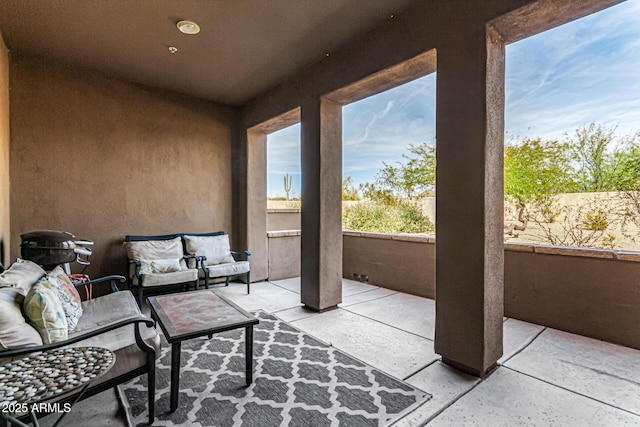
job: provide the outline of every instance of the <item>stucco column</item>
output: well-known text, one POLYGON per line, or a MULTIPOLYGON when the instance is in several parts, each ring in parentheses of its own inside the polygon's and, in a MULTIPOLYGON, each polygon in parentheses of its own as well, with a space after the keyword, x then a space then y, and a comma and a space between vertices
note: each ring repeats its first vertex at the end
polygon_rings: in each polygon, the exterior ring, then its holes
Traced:
POLYGON ((258 281, 268 279, 268 251, 267 228, 266 153, 267 134, 261 131, 247 130, 247 167, 246 230, 243 236, 246 240, 246 246, 240 249, 248 249, 252 254, 250 258, 251 266, 251 281, 258 281))
POLYGON ((485 28, 469 29, 464 37, 453 38, 438 50, 437 101, 437 133, 436 278, 436 320, 435 351, 442 355, 444 362, 478 376, 483 376, 494 367, 502 352, 504 255, 503 246, 503 161, 504 97, 504 45, 496 35, 485 39, 485 28))
POLYGON ((326 100, 314 99, 303 103, 301 111, 302 208, 301 213, 301 301, 309 308, 320 311, 332 308, 341 302, 342 280, 341 188, 342 176, 342 116, 341 105, 326 100))

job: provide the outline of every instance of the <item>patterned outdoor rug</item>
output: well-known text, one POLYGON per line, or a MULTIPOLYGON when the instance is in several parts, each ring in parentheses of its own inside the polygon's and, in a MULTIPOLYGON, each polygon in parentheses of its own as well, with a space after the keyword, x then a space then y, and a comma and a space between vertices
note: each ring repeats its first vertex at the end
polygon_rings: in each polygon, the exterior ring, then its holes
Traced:
MULTIPOLYGON (((430 395, 382 372, 300 331, 272 315, 259 311, 255 314, 261 321, 254 328, 254 381, 248 388, 245 384, 244 330, 240 329, 218 334, 210 340, 206 337, 183 342, 182 347, 179 407, 174 413, 169 413, 170 346, 163 340, 162 356, 157 363, 156 425, 205 426, 260 426, 381 426, 392 422, 429 399, 430 395)), ((143 424, 147 419, 146 374, 118 387, 130 426, 143 424)))

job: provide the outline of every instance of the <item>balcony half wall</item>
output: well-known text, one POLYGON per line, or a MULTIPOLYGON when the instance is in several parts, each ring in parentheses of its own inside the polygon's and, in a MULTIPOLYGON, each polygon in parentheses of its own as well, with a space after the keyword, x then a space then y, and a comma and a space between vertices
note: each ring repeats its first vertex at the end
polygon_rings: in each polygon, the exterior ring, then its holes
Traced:
MULTIPOLYGON (((608 250, 505 243, 505 279, 504 290, 505 316, 522 320, 634 348, 640 349, 640 336, 637 329, 640 324, 640 253, 608 250)), ((435 298, 435 238, 431 236, 413 235, 395 235, 344 231, 343 236, 343 277, 353 279, 355 274, 366 276, 371 284, 428 298, 435 298)), ((269 232, 269 269, 270 281, 299 275, 300 232, 295 230, 269 232)))

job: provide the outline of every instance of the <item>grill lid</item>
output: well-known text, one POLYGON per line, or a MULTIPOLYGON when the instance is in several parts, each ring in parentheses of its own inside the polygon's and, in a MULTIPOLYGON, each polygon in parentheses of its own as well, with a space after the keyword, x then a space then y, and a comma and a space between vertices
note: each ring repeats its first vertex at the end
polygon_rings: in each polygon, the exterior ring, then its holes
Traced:
POLYGON ((77 246, 76 242, 79 238, 68 232, 49 230, 41 230, 27 233, 21 235, 22 243, 22 247, 42 249, 66 249, 73 250, 77 246))
POLYGON ((22 242, 21 245, 21 255, 23 259, 29 260, 41 265, 46 269, 50 269, 60 264, 69 263, 75 261, 83 265, 89 265, 88 259, 92 252, 87 246, 93 245, 92 241, 78 239, 76 236, 68 232, 57 231, 53 230, 40 230, 27 233, 21 235, 22 242))

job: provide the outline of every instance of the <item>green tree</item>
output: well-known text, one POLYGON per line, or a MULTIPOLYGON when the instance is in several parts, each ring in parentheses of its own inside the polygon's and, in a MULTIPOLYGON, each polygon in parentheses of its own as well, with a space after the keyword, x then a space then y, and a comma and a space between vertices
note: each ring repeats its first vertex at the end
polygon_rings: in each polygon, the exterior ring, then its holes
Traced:
POLYGON ((553 222, 559 211, 555 206, 555 194, 571 191, 574 187, 568 145, 554 140, 528 139, 509 144, 505 148, 504 171, 504 191, 506 200, 515 204, 518 215, 519 225, 513 225, 507 230, 507 234, 514 235, 514 231, 524 231, 531 217, 535 218, 539 213, 546 222, 553 222))
POLYGON ((548 141, 527 138, 522 141, 507 145, 505 149, 504 171, 505 179, 505 195, 511 196, 519 202, 528 203, 533 202, 545 197, 563 192, 570 192, 574 187, 568 145, 554 140, 548 141))
POLYGON ((576 131, 574 139, 569 139, 568 144, 571 150, 572 160, 577 164, 575 177, 578 191, 587 192, 600 192, 611 191, 615 189, 615 183, 620 156, 617 150, 615 138, 615 127, 608 128, 593 123, 579 127, 576 131))
POLYGON ((635 140, 631 140, 629 144, 622 150, 617 153, 617 167, 613 179, 613 187, 619 191, 640 191, 640 144, 636 143, 635 140))
POLYGON ((436 148, 426 143, 418 145, 411 144, 407 148, 411 155, 403 154, 404 162, 398 162, 397 167, 383 161, 383 168, 377 173, 373 184, 367 183, 360 187, 365 197, 384 202, 400 199, 413 199, 423 197, 435 191, 436 173, 436 148))
POLYGON ((353 182, 353 178, 350 176, 346 176, 348 177, 343 178, 342 185, 342 201, 355 201, 360 200, 358 189, 354 186, 353 182))
POLYGON ((408 145, 409 155, 403 155, 404 162, 398 162, 397 167, 383 161, 383 167, 376 175, 374 183, 361 184, 360 189, 365 198, 370 200, 347 208, 343 211, 343 227, 350 230, 371 231, 389 233, 432 233, 434 229, 433 223, 424 215, 414 200, 435 190, 435 172, 436 163, 435 148, 425 143, 420 145, 408 145))
POLYGON ((633 241, 637 240, 637 233, 633 227, 629 230, 629 225, 635 225, 635 229, 640 228, 640 145, 632 139, 630 143, 625 150, 618 153, 618 167, 614 179, 614 184, 621 202, 621 207, 618 212, 622 218, 622 233, 633 241))

